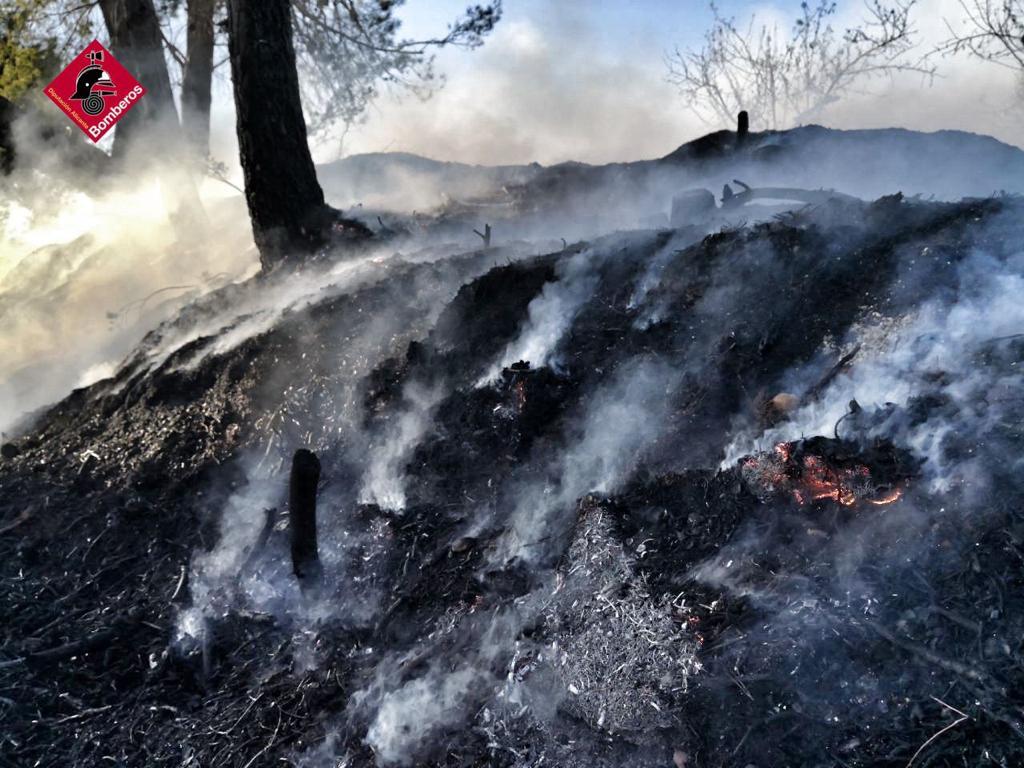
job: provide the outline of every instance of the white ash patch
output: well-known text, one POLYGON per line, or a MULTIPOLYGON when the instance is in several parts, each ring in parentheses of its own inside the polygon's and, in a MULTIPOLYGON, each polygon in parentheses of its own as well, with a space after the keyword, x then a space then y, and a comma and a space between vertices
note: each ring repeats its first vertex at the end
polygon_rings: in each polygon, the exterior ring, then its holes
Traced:
POLYGON ((544 645, 520 646, 509 668, 507 699, 510 704, 522 701, 536 708, 537 697, 513 689, 528 688, 540 679, 561 689, 557 707, 604 732, 643 734, 678 723, 674 713, 680 697, 686 692, 689 679, 701 669, 695 652, 696 644, 685 626, 673 619, 671 600, 653 598, 643 580, 634 573, 632 557, 612 533, 607 511, 586 501, 562 569, 558 572, 554 594, 540 615, 540 632, 544 645))

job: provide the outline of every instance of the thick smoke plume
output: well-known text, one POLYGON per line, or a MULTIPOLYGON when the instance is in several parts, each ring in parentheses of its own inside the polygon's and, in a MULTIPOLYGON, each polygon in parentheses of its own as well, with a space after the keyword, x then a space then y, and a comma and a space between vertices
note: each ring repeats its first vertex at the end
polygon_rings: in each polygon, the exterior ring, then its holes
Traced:
POLYGON ((139 177, 107 173, 89 183, 67 168, 54 167, 53 148, 33 145, 33 133, 18 123, 18 165, 7 179, 0 201, 0 318, 5 331, 0 339, 0 430, 12 430, 27 414, 60 398, 72 389, 109 377, 146 332, 201 295, 252 275, 258 265, 242 200, 225 197, 211 186, 204 202, 211 220, 216 221, 215 236, 192 238, 174 226, 168 204, 173 175, 150 171, 139 177))

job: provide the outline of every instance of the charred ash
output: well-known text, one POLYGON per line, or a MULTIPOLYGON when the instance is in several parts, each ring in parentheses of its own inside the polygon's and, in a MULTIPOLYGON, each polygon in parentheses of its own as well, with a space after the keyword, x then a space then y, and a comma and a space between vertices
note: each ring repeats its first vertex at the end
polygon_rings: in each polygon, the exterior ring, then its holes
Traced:
MULTIPOLYGON (((3 765, 608 766, 1016 766, 1024 761, 1024 527, 1021 269, 1024 203, 1012 195, 934 203, 894 195, 867 202, 837 194, 763 185, 728 194, 722 208, 702 194, 683 194, 670 227, 635 229, 543 249, 513 236, 476 246, 420 245, 395 221, 390 244, 229 285, 200 297, 149 334, 115 374, 38 413, 3 449, 0 464, 0 716, 3 765), (717 218, 759 195, 797 201, 751 224, 717 218)), ((515 193, 542 199, 569 176, 538 172, 515 193)), ((532 212, 511 206, 500 229, 507 234, 532 212)), ((752 136, 745 152, 771 154, 766 136, 752 136)))

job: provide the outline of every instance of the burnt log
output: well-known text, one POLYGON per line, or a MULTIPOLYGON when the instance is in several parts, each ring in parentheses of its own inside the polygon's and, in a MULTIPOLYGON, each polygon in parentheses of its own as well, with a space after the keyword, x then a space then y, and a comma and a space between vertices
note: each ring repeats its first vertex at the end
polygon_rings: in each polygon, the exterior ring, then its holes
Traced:
POLYGON ((306 449, 299 449, 294 454, 290 476, 289 493, 289 526, 291 537, 291 555, 294 573, 304 591, 319 584, 322 573, 318 552, 316 512, 316 498, 321 468, 319 460, 315 454, 306 449))
POLYGON ((486 248, 490 247, 491 241, 492 229, 490 224, 485 224, 484 231, 483 233, 475 229, 472 231, 483 240, 484 247, 486 248))
POLYGON ((743 146, 747 139, 749 132, 749 116, 747 110, 739 111, 737 123, 737 146, 743 146))

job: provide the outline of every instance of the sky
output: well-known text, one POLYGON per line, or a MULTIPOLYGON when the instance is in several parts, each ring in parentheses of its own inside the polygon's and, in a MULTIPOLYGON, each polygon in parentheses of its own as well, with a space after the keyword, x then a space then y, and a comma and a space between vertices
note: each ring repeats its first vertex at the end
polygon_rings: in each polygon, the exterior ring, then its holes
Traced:
MULTIPOLYGON (((705 1, 695 0, 505 0, 503 18, 480 50, 446 49, 437 54, 437 68, 446 78, 445 86, 424 102, 402 93, 385 93, 367 114, 367 120, 343 138, 328 135, 314 145, 315 158, 322 162, 348 154, 375 151, 408 151, 439 159, 484 164, 577 161, 610 162, 663 156, 684 142, 721 126, 699 121, 666 78, 666 53, 699 45, 712 17, 705 1)), ((952 128, 991 134, 1007 142, 1024 145, 1020 114, 1009 110, 1023 101, 1013 74, 993 65, 959 57, 936 59, 939 75, 930 86, 917 75, 870 81, 864 91, 831 108, 820 121, 835 127, 862 128, 897 126, 925 130, 952 128)), ((466 8, 467 0, 409 0, 401 12, 404 34, 412 37, 435 35, 466 8)), ((914 16, 922 51, 949 36, 946 25, 960 19, 958 0, 920 0, 914 16)), ((721 12, 746 23, 751 17, 787 29, 799 8, 799 1, 719 0, 721 12)), ((215 149, 231 157, 233 126, 228 99, 221 100, 215 149)), ((862 0, 839 0, 839 28, 854 22, 864 10, 862 0)), ((752 129, 758 129, 758 115, 751 115, 752 129)))

